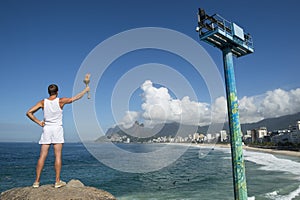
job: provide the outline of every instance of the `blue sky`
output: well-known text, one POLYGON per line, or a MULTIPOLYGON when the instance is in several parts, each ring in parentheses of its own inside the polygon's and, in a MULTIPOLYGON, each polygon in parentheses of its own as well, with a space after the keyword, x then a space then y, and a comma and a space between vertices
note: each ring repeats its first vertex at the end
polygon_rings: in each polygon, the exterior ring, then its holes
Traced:
MULTIPOLYGON (((199 43, 210 55, 223 76, 222 54, 219 50, 200 41, 196 32, 198 7, 204 8, 208 14, 217 13, 229 20, 235 22, 253 35, 255 53, 234 60, 237 88, 239 99, 245 98, 242 104, 245 111, 250 112, 248 108, 252 102, 263 97, 264 110, 256 105, 253 109, 260 110, 266 114, 256 118, 252 112, 252 120, 260 118, 282 115, 300 111, 299 107, 285 108, 281 113, 275 113, 268 105, 284 105, 289 106, 290 102, 276 104, 271 100, 283 96, 278 101, 289 98, 297 105, 298 90, 300 86, 299 71, 299 40, 298 33, 300 28, 298 8, 300 4, 297 0, 277 1, 266 0, 262 1, 240 1, 236 0, 222 1, 213 0, 193 1, 174 1, 166 0, 140 1, 136 0, 126 1, 109 0, 111 1, 0 1, 0 58, 1 74, 0 82, 2 86, 0 121, 0 141, 38 141, 41 129, 31 122, 25 115, 26 111, 38 101, 47 97, 47 86, 52 83, 58 84, 60 88, 59 96, 73 96, 73 87, 77 72, 88 54, 100 43, 114 35, 130 29, 144 27, 161 27, 178 31, 188 36, 199 43)), ((97 115, 101 117, 101 125, 104 130, 116 124, 109 108, 113 87, 122 75, 135 66, 151 62, 163 63, 173 67, 186 76, 190 76, 191 85, 195 89, 198 99, 190 100, 211 104, 204 81, 192 76, 193 71, 187 67, 187 63, 179 59, 173 62, 172 55, 165 52, 150 50, 122 57, 114 62, 104 78, 107 83, 98 85, 96 101, 90 100, 95 104, 97 115)), ((64 122, 67 141, 77 141, 78 139, 73 119, 72 106, 66 106, 64 110, 64 122)), ((133 94, 129 103, 130 110, 136 112, 140 111, 143 100, 141 96, 142 91, 137 89, 133 94)), ((170 90, 172 100, 183 98, 185 94, 175 97, 170 90)), ((154 83, 153 88, 161 87, 154 83)), ((81 100, 88 104, 88 99, 81 100)), ((40 112, 37 116, 42 117, 40 112)))

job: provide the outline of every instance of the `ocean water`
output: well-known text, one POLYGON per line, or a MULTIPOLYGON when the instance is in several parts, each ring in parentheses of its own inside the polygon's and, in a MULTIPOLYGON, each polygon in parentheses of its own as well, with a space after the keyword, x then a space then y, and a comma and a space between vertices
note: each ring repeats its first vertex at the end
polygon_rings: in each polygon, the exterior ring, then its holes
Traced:
MULTIPOLYGON (((198 199, 209 200, 211 199, 230 200, 234 199, 232 179, 231 162, 230 149, 214 147, 214 150, 207 148, 190 147, 177 161, 166 167, 154 172, 136 173, 121 172, 106 166, 93 157, 82 143, 68 143, 64 145, 63 154, 63 166, 61 176, 64 181, 68 181, 72 179, 78 179, 86 185, 91 186, 105 190, 111 193, 119 199, 124 200, 130 199, 131 200, 157 200, 176 199, 194 200, 198 199)), ((300 199, 300 158, 295 157, 281 156, 257 152, 245 151, 247 187, 249 199, 264 200, 285 200, 300 199)), ((39 145, 34 143, 0 143, 0 192, 15 187, 31 186, 35 177, 35 168, 36 162, 39 156, 39 145)), ((53 184, 55 175, 53 167, 53 150, 51 147, 41 178, 41 184, 53 184)), ((154 151, 159 148, 161 144, 119 144, 119 147, 132 152, 154 151)), ((101 151, 106 153, 109 158, 110 154, 105 144, 92 144, 101 151)), ((174 148, 180 148, 180 145, 174 145, 174 148)))

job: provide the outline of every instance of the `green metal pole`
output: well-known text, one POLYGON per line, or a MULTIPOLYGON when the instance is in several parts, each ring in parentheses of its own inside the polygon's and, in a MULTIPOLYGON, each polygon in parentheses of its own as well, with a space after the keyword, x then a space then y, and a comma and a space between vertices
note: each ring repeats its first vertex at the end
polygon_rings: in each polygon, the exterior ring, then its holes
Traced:
POLYGON ((233 63, 233 57, 230 46, 222 50, 223 54, 224 69, 226 86, 227 104, 228 110, 228 114, 230 130, 230 135, 231 149, 232 161, 233 179, 235 200, 247 200, 247 189, 244 160, 242 144, 242 137, 240 123, 239 118, 238 105, 238 101, 236 89, 234 70, 233 63))

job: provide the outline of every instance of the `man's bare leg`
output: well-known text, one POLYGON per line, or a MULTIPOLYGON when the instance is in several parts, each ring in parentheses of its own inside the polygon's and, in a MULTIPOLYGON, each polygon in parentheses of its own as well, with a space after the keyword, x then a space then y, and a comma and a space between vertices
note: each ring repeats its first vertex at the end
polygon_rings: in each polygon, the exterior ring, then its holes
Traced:
POLYGON ((60 175, 62 164, 62 150, 63 144, 54 144, 53 147, 54 147, 55 161, 54 167, 55 169, 56 177, 56 181, 57 183, 60 182, 60 175))
POLYGON ((47 157, 50 145, 51 144, 43 144, 41 145, 40 156, 36 166, 36 178, 35 182, 40 182, 40 179, 41 173, 43 169, 45 161, 47 157))

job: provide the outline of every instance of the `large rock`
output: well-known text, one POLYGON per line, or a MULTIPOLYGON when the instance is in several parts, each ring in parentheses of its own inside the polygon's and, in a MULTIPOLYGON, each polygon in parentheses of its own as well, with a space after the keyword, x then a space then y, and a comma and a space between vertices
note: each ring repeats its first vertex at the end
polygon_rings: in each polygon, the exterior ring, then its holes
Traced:
POLYGON ((70 180, 65 187, 58 188, 54 188, 54 185, 43 185, 38 188, 28 187, 18 188, 14 188, 1 193, 0 199, 3 200, 72 200, 112 200, 116 200, 116 198, 111 194, 103 190, 97 189, 98 188, 84 186, 79 180, 70 180))

